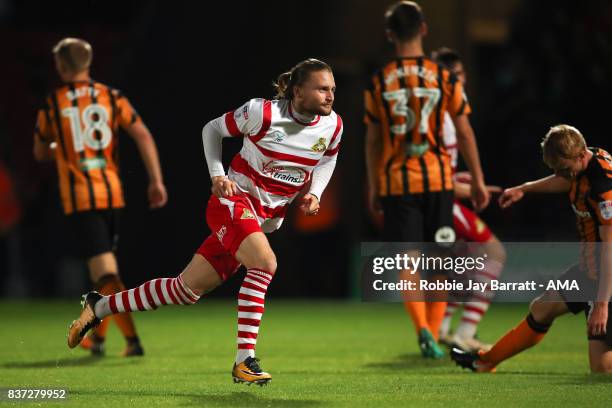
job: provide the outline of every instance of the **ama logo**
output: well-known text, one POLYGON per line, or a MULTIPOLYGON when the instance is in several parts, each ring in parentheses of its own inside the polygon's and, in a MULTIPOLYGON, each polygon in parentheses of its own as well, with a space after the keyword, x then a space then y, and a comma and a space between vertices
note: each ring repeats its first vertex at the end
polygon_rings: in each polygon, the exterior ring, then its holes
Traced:
POLYGON ((262 173, 266 176, 289 184, 298 185, 302 185, 306 180, 306 172, 299 168, 274 165, 274 161, 271 161, 263 164, 262 173))

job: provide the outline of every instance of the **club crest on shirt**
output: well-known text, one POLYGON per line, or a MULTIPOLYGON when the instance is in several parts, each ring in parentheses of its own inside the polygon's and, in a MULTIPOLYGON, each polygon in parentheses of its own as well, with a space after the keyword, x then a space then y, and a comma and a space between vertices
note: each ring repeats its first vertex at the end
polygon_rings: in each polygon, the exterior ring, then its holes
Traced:
POLYGON ((255 217, 251 211, 249 209, 245 208, 244 207, 243 212, 240 218, 241 219, 255 219, 255 217))
POLYGON ((327 148, 327 147, 325 143, 325 138, 319 138, 317 143, 314 144, 310 149, 316 152, 324 152, 327 148))

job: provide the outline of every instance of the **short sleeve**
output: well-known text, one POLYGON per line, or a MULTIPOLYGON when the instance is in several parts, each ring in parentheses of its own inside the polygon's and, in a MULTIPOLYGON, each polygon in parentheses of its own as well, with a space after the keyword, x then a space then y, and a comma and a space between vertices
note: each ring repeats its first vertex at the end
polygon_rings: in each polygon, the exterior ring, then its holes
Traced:
POLYGON ((448 106, 448 110, 449 114, 453 117, 460 116, 466 114, 466 115, 471 113, 471 107, 469 103, 463 87, 462 83, 453 76, 451 76, 451 87, 450 98, 448 106))
POLYGON ((364 91, 364 123, 367 125, 372 124, 376 124, 380 123, 379 109, 377 109, 376 102, 374 96, 374 87, 372 83, 371 88, 364 91))
POLYGON ((591 193, 589 199, 599 221, 603 225, 612 225, 612 174, 605 171, 603 174, 595 180, 591 180, 591 193))
POLYGON ((48 143, 52 142, 54 138, 50 126, 50 119, 48 113, 45 109, 40 109, 37 114, 37 118, 35 127, 34 132, 34 136, 44 143, 48 143))
POLYGON ((127 97, 119 93, 118 92, 117 101, 117 110, 118 122, 119 126, 125 129, 135 123, 142 121, 139 114, 138 114, 129 101, 127 97))
POLYGON ((228 134, 235 137, 239 137, 247 135, 252 135, 258 132, 262 126, 264 111, 264 106, 271 102, 258 98, 250 100, 234 111, 227 112, 224 116, 224 123, 228 134))
POLYGON ((338 153, 342 136, 343 130, 343 122, 340 115, 336 115, 337 117, 337 122, 335 130, 329 145, 327 149, 324 154, 326 156, 334 156, 338 153))

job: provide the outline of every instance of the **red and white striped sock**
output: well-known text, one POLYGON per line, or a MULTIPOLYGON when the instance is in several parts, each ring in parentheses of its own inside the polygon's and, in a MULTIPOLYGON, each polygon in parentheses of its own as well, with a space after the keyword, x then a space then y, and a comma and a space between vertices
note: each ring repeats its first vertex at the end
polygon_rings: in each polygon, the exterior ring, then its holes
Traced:
POLYGON ((200 297, 193 292, 184 282, 181 276, 174 278, 167 278, 155 279, 147 282, 136 288, 120 292, 109 296, 105 296, 95 304, 95 313, 97 318, 101 319, 109 315, 124 312, 129 312, 153 310, 162 305, 191 305, 197 302, 200 297))
POLYGON ((503 264, 495 260, 491 259, 485 262, 485 266, 483 270, 474 272, 474 280, 480 283, 487 283, 487 289, 483 292, 475 292, 470 295, 469 301, 464 304, 463 312, 461 321, 457 329, 457 335, 466 338, 473 338, 476 333, 477 327, 483 316, 489 308, 494 292, 490 291, 490 284, 491 280, 498 279, 503 268, 503 264))
POLYGON ((267 289, 274 275, 260 269, 250 268, 247 272, 238 294, 238 325, 237 342, 238 348, 236 358, 236 364, 243 362, 246 358, 255 356, 255 347, 261 320, 264 310, 264 302, 267 289))
POLYGON ((453 302, 448 302, 446 308, 445 315, 440 328, 439 336, 445 336, 449 334, 451 326, 453 316, 455 312, 459 306, 459 303, 453 302))

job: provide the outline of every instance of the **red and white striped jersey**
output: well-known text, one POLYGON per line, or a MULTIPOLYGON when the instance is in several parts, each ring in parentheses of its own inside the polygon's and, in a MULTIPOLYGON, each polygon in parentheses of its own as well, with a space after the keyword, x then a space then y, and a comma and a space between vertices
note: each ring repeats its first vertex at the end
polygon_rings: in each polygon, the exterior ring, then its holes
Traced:
POLYGON ((443 131, 443 141, 447 151, 451 158, 451 166, 453 174, 456 173, 458 161, 458 148, 457 143, 456 130, 453 122, 450 115, 446 112, 444 116, 443 131))
POLYGON ((343 127, 341 117, 333 111, 329 116, 317 116, 310 123, 301 122, 292 110, 290 101, 284 99, 280 100, 252 99, 234 111, 226 113, 221 128, 225 136, 244 137, 243 147, 231 162, 228 176, 249 199, 264 232, 270 232, 280 228, 288 206, 310 179, 314 169, 324 156, 334 156, 338 153, 343 127))

